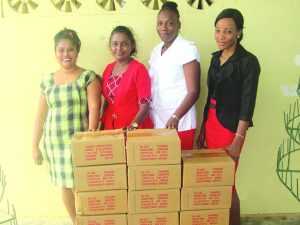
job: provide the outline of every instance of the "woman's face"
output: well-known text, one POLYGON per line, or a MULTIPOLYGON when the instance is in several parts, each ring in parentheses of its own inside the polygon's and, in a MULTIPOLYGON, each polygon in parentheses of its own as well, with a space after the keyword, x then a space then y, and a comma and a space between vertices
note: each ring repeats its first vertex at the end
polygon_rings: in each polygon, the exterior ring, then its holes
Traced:
POLYGON ((160 37, 161 40, 166 44, 172 44, 172 43, 175 39, 177 36, 181 25, 176 16, 174 12, 168 10, 164 10, 159 13, 157 19, 157 32, 160 37))
POLYGON ((128 36, 124 33, 119 32, 112 35, 110 42, 110 49, 111 53, 116 60, 119 61, 124 61, 128 60, 131 56, 131 53, 133 49, 133 45, 132 45, 131 41, 128 36))
POLYGON ((241 30, 237 30, 236 24, 235 23, 233 19, 229 18, 223 18, 216 23, 215 30, 215 39, 217 43, 218 48, 221 50, 228 50, 234 48, 237 44, 238 36, 242 35, 241 34, 241 30))
POLYGON ((55 50, 55 54, 58 62, 63 68, 68 69, 72 68, 77 65, 76 64, 78 56, 78 51, 73 43, 73 42, 68 39, 61 39, 57 44, 55 50))

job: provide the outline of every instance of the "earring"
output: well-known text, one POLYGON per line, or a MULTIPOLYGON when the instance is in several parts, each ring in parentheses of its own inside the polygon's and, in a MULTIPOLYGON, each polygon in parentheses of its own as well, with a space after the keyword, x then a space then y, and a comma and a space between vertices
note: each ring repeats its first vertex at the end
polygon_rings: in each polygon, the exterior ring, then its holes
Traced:
POLYGON ((240 37, 241 36, 237 36, 238 40, 240 37))

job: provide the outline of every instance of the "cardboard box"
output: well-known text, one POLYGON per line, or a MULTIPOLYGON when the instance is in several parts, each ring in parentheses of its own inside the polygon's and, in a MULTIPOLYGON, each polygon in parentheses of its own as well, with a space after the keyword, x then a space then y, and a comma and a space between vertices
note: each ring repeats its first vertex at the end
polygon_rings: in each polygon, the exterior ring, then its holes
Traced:
POLYGON ((182 211, 187 210, 194 210, 213 209, 230 208, 231 206, 231 200, 232 186, 218 186, 214 187, 210 187, 188 188, 182 188, 181 191, 181 209, 182 211))
POLYGON ((85 166, 96 165, 111 164, 126 163, 125 143, 123 131, 121 130, 106 130, 108 131, 86 132, 75 132, 72 138, 72 150, 73 166, 85 166))
POLYGON ((151 165, 147 166, 128 167, 128 190, 136 190, 159 189, 177 189, 181 188, 181 165, 151 165))
POLYGON ((84 192, 76 192, 75 196, 76 206, 76 210, 78 215, 92 215, 115 214, 122 214, 128 212, 127 195, 127 190, 115 190, 113 191, 106 191, 84 192))
POLYGON ((229 209, 219 209, 215 210, 210 210, 190 211, 184 211, 180 212, 180 225, 229 225, 229 209))
POLYGON ((183 169, 183 187, 188 187, 211 186, 222 186, 233 185, 234 181, 234 177, 235 163, 227 153, 223 150, 192 150, 190 151, 182 151, 183 169))
POLYGON ((109 190, 127 189, 127 168, 125 164, 116 164, 112 165, 95 166, 77 167, 74 168, 74 173, 75 189, 77 192, 86 191, 109 190))
POLYGON ((167 190, 154 190, 136 191, 132 191, 128 192, 128 211, 130 214, 149 213, 175 212, 180 210, 180 189, 169 189, 167 190))
POLYGON ((112 215, 106 215, 88 216, 83 216, 79 215, 76 217, 77 223, 77 225, 127 225, 127 218, 126 214, 114 214, 112 215))
POLYGON ((127 139, 126 143, 127 155, 127 162, 128 166, 153 165, 181 164, 181 147, 180 140, 177 133, 176 129, 139 129, 133 131, 127 132, 127 139))
POLYGON ((173 212, 169 213, 165 213, 145 214, 128 214, 128 225, 179 225, 179 217, 178 212, 173 212))

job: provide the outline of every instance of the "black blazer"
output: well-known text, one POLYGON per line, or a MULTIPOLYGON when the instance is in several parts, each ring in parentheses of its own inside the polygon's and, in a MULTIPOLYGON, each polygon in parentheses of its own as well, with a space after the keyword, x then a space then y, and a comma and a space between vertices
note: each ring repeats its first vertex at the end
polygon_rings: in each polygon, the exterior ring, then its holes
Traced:
POLYGON ((260 66, 258 60, 254 55, 247 51, 239 44, 238 44, 235 52, 221 67, 219 58, 223 51, 218 51, 213 53, 208 73, 207 86, 208 84, 208 95, 206 105, 204 111, 204 122, 206 119, 209 105, 209 101, 212 96, 216 99, 217 104, 216 109, 216 114, 219 121, 223 126, 233 132, 236 132, 239 120, 243 120, 249 122, 249 127, 253 126, 252 118, 255 106, 259 75, 260 73, 260 66), (212 77, 218 75, 219 78, 216 85, 212 85, 212 77))

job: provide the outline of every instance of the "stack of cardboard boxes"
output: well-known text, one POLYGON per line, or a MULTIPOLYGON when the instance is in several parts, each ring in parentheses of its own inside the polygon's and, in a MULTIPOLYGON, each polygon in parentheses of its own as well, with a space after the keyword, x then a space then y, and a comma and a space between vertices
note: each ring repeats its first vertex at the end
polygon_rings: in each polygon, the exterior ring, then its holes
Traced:
POLYGON ((181 151, 179 138, 176 130, 164 129, 141 129, 125 133, 121 130, 116 130, 92 132, 81 132, 73 134, 72 147, 76 195, 77 225, 216 225, 228 225, 229 219, 229 209, 231 205, 231 195, 234 178, 234 162, 223 150, 203 150, 181 151))
POLYGON ((127 218, 126 213, 128 212, 127 191, 127 175, 124 134, 122 130, 117 130, 113 131, 89 132, 75 133, 72 140, 72 151, 74 170, 75 188, 76 192, 75 194, 77 217, 77 225, 88 225, 92 224, 111 225, 127 225, 127 218))
POLYGON ((196 150, 192 151, 182 151, 183 169, 183 177, 181 193, 181 201, 180 224, 183 225, 229 225, 229 210, 231 206, 231 200, 232 186, 234 182, 234 161, 229 157, 225 151, 221 150, 196 150))
POLYGON ((128 170, 128 225, 153 225, 157 224, 170 225, 179 225, 180 198, 181 178, 181 161, 180 140, 175 130, 155 129, 157 130, 137 130, 127 133, 127 142, 126 146, 128 170))

